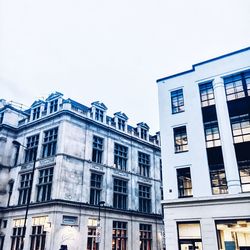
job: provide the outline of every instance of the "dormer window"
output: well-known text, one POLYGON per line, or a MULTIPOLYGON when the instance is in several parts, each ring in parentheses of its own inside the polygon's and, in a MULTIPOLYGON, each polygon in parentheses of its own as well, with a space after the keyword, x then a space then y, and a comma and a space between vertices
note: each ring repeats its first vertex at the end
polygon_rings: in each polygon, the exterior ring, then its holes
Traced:
POLYGON ((96 108, 95 115, 95 120, 103 122, 104 115, 104 111, 96 108))
POLYGON ((141 138, 145 140, 147 139, 147 130, 142 128, 141 129, 141 138))
POLYGON ((124 131, 125 131, 125 120, 118 118, 118 129, 124 131))
POLYGON ((58 99, 51 101, 50 104, 50 113, 56 112, 58 109, 58 99))
POLYGON ((39 118, 40 116, 40 107, 35 108, 33 110, 33 114, 32 119, 34 120, 39 118))

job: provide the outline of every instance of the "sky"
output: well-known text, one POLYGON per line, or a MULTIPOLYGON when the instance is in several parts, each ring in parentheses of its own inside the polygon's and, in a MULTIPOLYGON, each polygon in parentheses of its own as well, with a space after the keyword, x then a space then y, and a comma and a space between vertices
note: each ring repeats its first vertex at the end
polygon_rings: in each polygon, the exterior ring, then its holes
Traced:
POLYGON ((57 91, 63 93, 65 98, 71 98, 87 106, 96 101, 102 101, 108 108, 108 115, 112 116, 115 112, 122 111, 129 117, 129 124, 133 126, 140 122, 145 122, 149 125, 151 134, 159 131, 157 79, 190 69, 193 64, 237 50, 250 46, 250 0, 244 0, 98 0, 0 0, 0 99, 10 100, 30 106, 35 100, 45 98, 51 93, 57 91))

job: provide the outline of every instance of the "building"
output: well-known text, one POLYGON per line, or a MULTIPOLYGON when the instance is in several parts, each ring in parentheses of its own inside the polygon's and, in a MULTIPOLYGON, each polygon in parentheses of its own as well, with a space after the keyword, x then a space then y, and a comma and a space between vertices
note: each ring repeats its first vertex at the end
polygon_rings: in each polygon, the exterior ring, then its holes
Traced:
POLYGON ((157 80, 159 93, 161 143, 163 167, 163 190, 164 194, 163 207, 167 250, 185 249, 222 250, 250 250, 250 244, 250 100, 250 47, 193 65, 193 69, 157 80))
POLYGON ((3 100, 0 101, 0 216, 1 220, 0 249, 5 250, 20 250, 23 241, 25 250, 57 250, 61 249, 76 250, 85 250, 108 249, 112 250, 139 249, 147 250, 152 249, 162 249, 162 229, 160 139, 158 133, 152 137, 149 133, 149 126, 142 122, 135 127, 128 125, 128 117, 122 112, 115 113, 113 117, 107 116, 107 108, 102 102, 93 102, 89 108, 71 99, 64 99, 61 93, 56 92, 50 95, 45 101, 41 100, 35 101, 29 109, 25 111, 3 100), (24 242, 22 239, 26 227, 24 242), (28 209, 27 221, 25 214, 28 209))

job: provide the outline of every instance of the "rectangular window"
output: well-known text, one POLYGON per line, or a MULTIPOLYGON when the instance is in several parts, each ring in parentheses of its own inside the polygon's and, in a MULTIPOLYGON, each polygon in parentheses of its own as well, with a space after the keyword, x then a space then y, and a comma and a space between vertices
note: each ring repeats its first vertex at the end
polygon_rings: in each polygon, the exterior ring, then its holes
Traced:
POLYGON ((214 122, 210 122, 204 123, 205 137, 206 143, 206 147, 209 148, 213 147, 217 147, 221 145, 220 138, 219 130, 218 126, 218 122, 216 121, 212 121, 214 122))
POLYGON ((30 237, 31 241, 30 250, 45 250, 46 235, 46 231, 44 231, 44 226, 42 225, 35 225, 37 226, 32 226, 32 229, 30 237))
POLYGON ((249 162, 247 163, 239 163, 239 170, 240 178, 241 182, 242 192, 250 192, 250 164, 249 162))
POLYGON ((127 195, 128 197, 127 189, 127 181, 119 179, 114 179, 113 194, 113 206, 114 208, 123 209, 127 209, 127 195))
POLYGON ((140 235, 140 250, 151 250, 152 248, 152 226, 149 224, 141 224, 139 225, 140 235))
POLYGON ((141 129, 141 138, 145 140, 147 140, 147 130, 142 128, 141 129))
POLYGON ((102 163, 103 146, 103 138, 95 136, 93 136, 93 142, 92 157, 92 161, 98 163, 102 163))
POLYGON ((234 143, 238 143, 250 141, 250 121, 249 114, 245 114, 243 115, 232 117, 230 118, 231 122, 232 130, 233 133, 234 143))
POLYGON ((191 177, 190 168, 180 168, 182 169, 177 169, 177 174, 178 186, 179 198, 187 197, 191 197, 192 195, 192 184, 191 177))
POLYGON ((96 108, 95 115, 95 120, 103 122, 104 116, 104 111, 96 108))
POLYGON ((150 155, 146 154, 142 152, 138 152, 138 160, 139 170, 139 174, 146 177, 150 177, 150 155))
POLYGON ((216 195, 217 194, 227 194, 228 192, 227 182, 226 178, 225 171, 223 164, 219 164, 217 165, 211 165, 209 166, 210 174, 211 185, 212 189, 212 193, 216 195))
POLYGON ((32 119, 34 120, 39 118, 40 116, 40 107, 35 108, 33 110, 33 114, 32 119))
POLYGON ((112 250, 127 250, 127 222, 113 221, 112 246, 112 250))
POLYGON ((47 168, 45 169, 39 170, 39 179, 37 187, 38 189, 37 198, 37 202, 41 202, 50 200, 51 198, 52 181, 53 177, 53 168, 47 168))
POLYGON ((58 99, 56 100, 54 100, 50 102, 50 113, 56 112, 58 109, 58 99))
POLYGON ((27 141, 25 153, 25 163, 32 162, 35 160, 36 160, 38 146, 39 140, 39 134, 35 135, 34 135, 27 138, 27 141))
POLYGON ((23 240, 23 233, 24 227, 20 227, 22 226, 18 227, 13 227, 13 229, 11 239, 11 250, 17 250, 21 249, 21 245, 23 240))
POLYGON ((128 148, 125 146, 115 143, 114 146, 114 164, 116 167, 117 168, 126 171, 127 166, 128 152, 128 148))
POLYGON ((118 129, 124 131, 125 131, 125 120, 118 118, 118 129))
POLYGON ((201 102, 201 106, 204 107, 208 106, 213 105, 215 104, 214 93, 212 82, 207 82, 209 83, 204 83, 199 85, 200 96, 201 102))
POLYGON ((241 73, 237 75, 233 75, 235 76, 228 77, 224 79, 225 89, 228 102, 229 101, 236 99, 242 98, 245 97, 245 94, 242 79, 241 73))
POLYGON ((101 193, 102 189, 102 175, 100 174, 95 173, 91 173, 90 193, 90 204, 97 205, 99 204, 100 200, 101 193))
POLYGON ((184 152, 188 151, 188 142, 187 137, 186 126, 182 126, 173 129, 174 133, 175 150, 175 153, 184 152))
POLYGON ((95 250, 97 249, 96 238, 96 229, 95 227, 91 228, 93 227, 88 227, 88 231, 87 246, 87 250, 95 250))
POLYGON ((145 185, 140 185, 139 183, 139 210, 140 212, 149 213, 151 212, 151 189, 150 187, 145 185))
POLYGON ((172 114, 179 113, 184 111, 184 103, 183 90, 181 89, 173 91, 171 93, 171 100, 172 114))
POLYGON ((57 140, 58 134, 58 128, 54 128, 49 130, 48 130, 44 132, 44 138, 43 145, 42 156, 43 158, 46 157, 54 156, 56 153, 57 140))
POLYGON ((25 173, 20 175, 20 182, 19 195, 18 204, 21 205, 27 204, 30 197, 30 191, 32 183, 32 173, 25 173))

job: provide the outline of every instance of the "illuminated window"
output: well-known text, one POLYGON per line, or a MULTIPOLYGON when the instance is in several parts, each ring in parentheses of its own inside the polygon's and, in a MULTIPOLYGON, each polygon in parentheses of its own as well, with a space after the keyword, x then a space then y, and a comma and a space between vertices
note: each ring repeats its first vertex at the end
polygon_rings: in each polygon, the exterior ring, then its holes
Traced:
POLYGON ((127 222, 113 221, 113 225, 112 242, 112 250, 127 250, 127 222))
POLYGON ((148 224, 141 224, 139 225, 140 235, 140 250, 151 250, 152 244, 152 226, 148 224))

